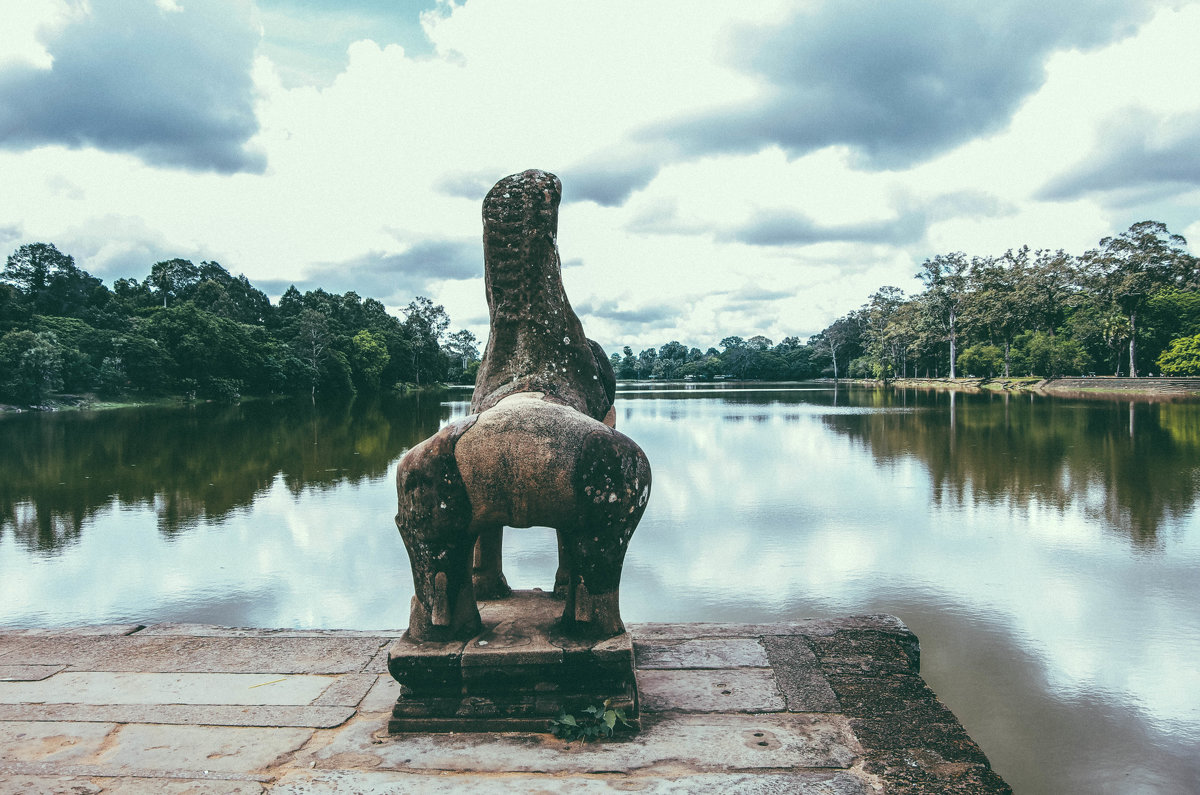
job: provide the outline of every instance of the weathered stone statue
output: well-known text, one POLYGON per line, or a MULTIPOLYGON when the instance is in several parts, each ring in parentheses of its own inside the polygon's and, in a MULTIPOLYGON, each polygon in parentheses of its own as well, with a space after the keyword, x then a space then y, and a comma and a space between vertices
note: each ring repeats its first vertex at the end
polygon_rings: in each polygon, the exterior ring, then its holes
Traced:
POLYGON ((504 178, 490 190, 483 203, 485 274, 491 329, 468 416, 449 425, 405 454, 397 472, 398 510, 396 521, 410 556, 415 589, 408 632, 410 642, 468 640, 482 630, 476 598, 502 598, 510 593, 501 566, 502 527, 548 526, 557 530, 560 556, 554 591, 565 601, 559 628, 568 636, 604 638, 624 631, 619 609, 619 585, 626 547, 647 503, 651 481, 650 465, 640 447, 613 427, 615 380, 611 365, 598 344, 588 340, 565 295, 556 240, 561 184, 555 175, 534 170, 504 178))

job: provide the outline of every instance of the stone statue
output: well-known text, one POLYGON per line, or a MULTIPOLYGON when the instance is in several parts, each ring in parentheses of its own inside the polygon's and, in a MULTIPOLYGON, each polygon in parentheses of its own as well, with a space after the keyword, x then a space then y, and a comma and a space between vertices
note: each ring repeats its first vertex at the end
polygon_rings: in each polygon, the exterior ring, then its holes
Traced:
POLYGON ((619 610, 619 584, 626 547, 647 503, 652 480, 648 460, 637 444, 614 428, 615 376, 601 346, 587 339, 564 291, 556 239, 561 183, 554 174, 533 170, 507 177, 494 186, 483 201, 485 279, 490 316, 490 337, 478 373, 469 416, 450 424, 406 453, 397 471, 398 510, 396 521, 410 557, 415 589, 407 635, 415 642, 471 639, 482 627, 475 598, 501 598, 510 594, 501 567, 502 527, 548 526, 557 530, 559 554, 554 593, 565 601, 559 628, 571 636, 601 638, 624 632, 619 610))

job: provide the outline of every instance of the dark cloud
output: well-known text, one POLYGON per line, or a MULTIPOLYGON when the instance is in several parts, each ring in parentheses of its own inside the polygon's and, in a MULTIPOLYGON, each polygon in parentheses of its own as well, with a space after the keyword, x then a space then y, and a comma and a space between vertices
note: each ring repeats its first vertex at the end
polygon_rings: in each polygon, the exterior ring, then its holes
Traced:
MULTIPOLYGON (((16 243, 22 236, 20 227, 16 225, 0 225, 0 244, 5 246, 16 243)), ((8 252, 0 252, 6 256, 8 252)))
POLYGON ((717 239, 761 246, 798 246, 829 242, 878 243, 900 245, 916 242, 923 238, 929 223, 959 217, 996 217, 1014 213, 1015 209, 990 194, 977 191, 958 191, 919 201, 905 197, 898 200, 894 218, 845 224, 820 225, 806 215, 792 209, 771 209, 760 211, 749 222, 719 231, 699 220, 685 220, 680 217, 677 201, 669 199, 651 204, 626 225, 626 230, 646 234, 700 234, 713 230, 717 239))
POLYGON ((622 205, 632 193, 647 186, 659 170, 659 164, 649 164, 630 167, 625 169, 607 169, 602 164, 592 169, 574 168, 566 174, 564 185, 564 202, 591 201, 602 206, 613 207, 622 205))
POLYGON ((651 304, 640 306, 626 306, 614 299, 596 302, 586 302, 574 307, 576 313, 582 317, 587 316, 598 319, 610 320, 625 324, 636 324, 640 326, 659 327, 670 325, 682 315, 678 305, 668 304, 651 304))
POLYGON ((1133 109, 1110 121, 1102 130, 1100 149, 1052 178, 1038 193, 1037 198, 1049 200, 1071 200, 1095 193, 1135 194, 1138 201, 1163 198, 1168 195, 1200 187, 1200 114, 1162 118, 1141 110, 1133 109))
POLYGON ((751 287, 738 290, 730 294, 733 301, 751 302, 768 301, 794 297, 795 292, 788 290, 773 290, 761 287, 751 287))
POLYGON ((760 246, 779 246, 806 245, 825 242, 843 242, 905 244, 920 240, 924 234, 927 219, 923 213, 907 213, 893 219, 845 224, 819 225, 803 214, 795 211, 768 211, 760 214, 749 222, 722 235, 724 239, 760 246))
POLYGON ((1150 3, 1110 0, 1090 3, 1085 12, 1069 4, 1047 4, 1033 0, 1005 3, 977 4, 948 0, 920 3, 883 3, 872 0, 825 2, 781 25, 744 32, 733 40, 733 62, 763 79, 765 86, 757 98, 644 131, 647 138, 671 141, 684 157, 723 152, 752 152, 775 144, 794 157, 831 145, 850 146, 862 167, 876 169, 902 168, 933 157, 974 138, 1002 129, 1022 102, 1044 84, 1046 59, 1057 50, 1099 46, 1131 33, 1148 14, 1150 3))
POLYGON ((261 173, 266 166, 264 156, 245 147, 258 128, 250 68, 259 37, 251 23, 249 4, 235 0, 188 2, 181 11, 162 10, 151 0, 92 0, 89 11, 42 42, 53 59, 52 69, 12 66, 0 72, 0 147, 19 151, 48 144, 134 154, 149 164, 205 171, 261 173))
POLYGON ((258 280, 255 284, 269 294, 281 294, 292 283, 301 291, 322 288, 329 292, 342 293, 353 290, 363 297, 372 297, 387 303, 405 303, 417 294, 429 294, 431 283, 447 280, 460 280, 483 277, 482 254, 478 242, 452 241, 431 241, 417 244, 402 254, 386 254, 371 252, 343 262, 323 264, 309 270, 305 278, 293 280, 258 280))

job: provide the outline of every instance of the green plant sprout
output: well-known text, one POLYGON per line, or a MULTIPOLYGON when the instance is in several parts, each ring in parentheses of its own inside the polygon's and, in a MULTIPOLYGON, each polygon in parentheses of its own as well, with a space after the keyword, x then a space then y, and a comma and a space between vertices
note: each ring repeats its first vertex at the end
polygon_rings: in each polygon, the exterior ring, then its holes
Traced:
POLYGON ((568 714, 564 709, 552 723, 552 732, 554 736, 568 741, 577 740, 588 742, 602 737, 607 738, 612 736, 617 726, 628 728, 633 727, 625 718, 624 710, 610 707, 610 700, 605 700, 601 706, 588 706, 577 715, 568 714))

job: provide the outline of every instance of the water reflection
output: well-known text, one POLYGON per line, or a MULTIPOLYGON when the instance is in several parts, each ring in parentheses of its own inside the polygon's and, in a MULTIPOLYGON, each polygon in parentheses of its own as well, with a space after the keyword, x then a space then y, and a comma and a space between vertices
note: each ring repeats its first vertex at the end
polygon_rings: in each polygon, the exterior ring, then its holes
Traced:
MULTIPOLYGON (((1161 531, 1175 527, 1193 511, 1200 483, 1196 476, 1200 453, 1200 404, 1087 402, 1023 396, 931 393, 907 395, 892 392, 889 400, 935 407, 948 407, 948 411, 922 411, 900 415, 884 412, 827 416, 824 421, 830 428, 862 444, 879 466, 911 454, 925 463, 933 483, 932 500, 960 505, 968 502, 998 504, 1020 511, 1049 507, 1061 512, 1076 504, 1099 526, 1118 531, 1141 547, 1154 547, 1161 531)), ((879 390, 869 398, 875 403, 890 394, 879 390)))
POLYGON ((20 546, 32 552, 52 554, 76 542, 88 523, 111 507, 152 507, 159 532, 169 537, 203 523, 219 522, 238 509, 248 508, 279 478, 293 495, 307 489, 330 488, 382 475, 403 450, 426 436, 447 411, 436 399, 414 397, 392 401, 357 401, 317 408, 310 403, 249 402, 233 406, 203 404, 182 408, 160 407, 141 409, 12 416, 0 422, 0 537, 11 531, 20 546))

